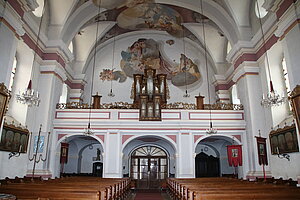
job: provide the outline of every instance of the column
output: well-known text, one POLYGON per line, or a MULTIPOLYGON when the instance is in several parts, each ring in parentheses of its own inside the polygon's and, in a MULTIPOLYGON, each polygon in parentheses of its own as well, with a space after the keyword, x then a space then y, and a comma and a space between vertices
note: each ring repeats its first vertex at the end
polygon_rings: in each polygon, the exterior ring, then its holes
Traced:
POLYGON ((122 176, 122 159, 121 144, 122 146, 121 139, 121 135, 119 131, 120 130, 108 130, 105 138, 104 153, 103 164, 104 162, 103 177, 106 178, 121 178, 122 176))
MULTIPOLYGON (((49 166, 54 166, 53 163, 55 160, 57 136, 53 132, 53 121, 55 117, 56 105, 59 101, 61 95, 63 84, 66 79, 66 76, 64 70, 58 63, 54 62, 53 64, 49 64, 40 66, 40 74, 38 82, 38 90, 40 94, 40 105, 30 110, 27 118, 28 120, 27 124, 33 132, 33 138, 38 135, 39 128, 42 123, 41 136, 44 136, 44 147, 43 151, 42 156, 45 160, 47 154, 47 159, 44 163, 42 160, 36 164, 35 174, 47 178, 52 177, 52 172, 49 166), (49 144, 47 142, 48 136, 48 132, 50 132, 49 139, 49 144), (48 155, 46 151, 47 145, 49 145, 48 155)), ((27 173, 30 176, 32 173, 33 165, 33 161, 29 161, 27 173)), ((33 148, 33 141, 31 144, 31 153, 33 148)))
MULTIPOLYGON (((240 65, 236 73, 233 78, 233 81, 236 82, 238 93, 239 93, 241 102, 244 106, 245 120, 247 124, 246 137, 245 137, 247 145, 247 152, 248 156, 249 170, 246 177, 248 179, 253 180, 257 177, 263 177, 263 166, 258 164, 257 145, 255 136, 259 136, 259 129, 261 133, 261 137, 268 138, 269 130, 266 126, 266 119, 264 109, 261 105, 262 94, 262 90, 261 81, 259 74, 259 68, 258 64, 248 63, 245 62, 241 65, 240 65)), ((266 176, 271 177, 269 166, 265 166, 266 176)))
POLYGON ((178 133, 178 151, 176 154, 176 178, 194 178, 195 176, 195 165, 194 148, 193 150, 194 145, 193 141, 193 137, 189 130, 182 130, 182 131, 178 133))

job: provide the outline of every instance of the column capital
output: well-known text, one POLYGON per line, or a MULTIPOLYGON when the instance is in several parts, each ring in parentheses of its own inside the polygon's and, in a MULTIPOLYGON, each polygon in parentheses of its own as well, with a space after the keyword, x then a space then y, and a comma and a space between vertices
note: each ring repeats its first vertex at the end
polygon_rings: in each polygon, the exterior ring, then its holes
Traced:
POLYGON ((60 67, 56 65, 42 65, 41 64, 40 69, 41 74, 52 74, 56 76, 60 79, 62 80, 62 82, 66 81, 67 79, 67 77, 65 73, 64 69, 63 69, 60 67))
POLYGON ((300 20, 297 14, 298 13, 300 13, 300 7, 299 2, 296 6, 296 10, 294 5, 291 5, 287 10, 285 14, 281 17, 280 18, 277 24, 278 24, 278 27, 275 33, 276 36, 282 38, 280 39, 284 38, 287 33, 291 30, 298 24, 300 23, 300 20))
POLYGON ((232 79, 235 83, 237 82, 243 77, 247 75, 259 75, 259 71, 260 69, 257 63, 258 62, 245 62, 241 64, 235 72, 232 79))

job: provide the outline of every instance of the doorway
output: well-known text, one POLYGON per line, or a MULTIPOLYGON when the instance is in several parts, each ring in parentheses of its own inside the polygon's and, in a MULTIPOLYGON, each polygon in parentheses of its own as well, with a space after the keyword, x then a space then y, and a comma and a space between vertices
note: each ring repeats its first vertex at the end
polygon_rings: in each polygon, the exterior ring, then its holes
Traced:
POLYGON ((202 152, 197 155, 195 160, 196 178, 203 177, 220 177, 220 162, 219 158, 215 157, 211 155, 209 156, 206 154, 202 152))
POLYGON ((145 146, 137 149, 132 153, 131 158, 131 172, 130 174, 131 178, 135 180, 137 189, 158 189, 162 181, 167 178, 168 170, 168 160, 166 152, 160 148, 153 146, 145 146))

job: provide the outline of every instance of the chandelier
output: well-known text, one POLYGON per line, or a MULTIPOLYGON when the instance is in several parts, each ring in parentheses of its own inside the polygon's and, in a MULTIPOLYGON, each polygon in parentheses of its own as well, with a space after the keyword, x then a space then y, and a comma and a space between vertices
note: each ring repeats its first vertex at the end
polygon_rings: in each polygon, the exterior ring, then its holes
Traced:
POLYGON ((202 17, 201 18, 202 24, 203 40, 204 46, 205 60, 206 76, 207 82, 207 86, 209 106, 209 121, 210 121, 209 125, 210 125, 208 129, 206 129, 206 133, 209 134, 215 134, 217 133, 217 129, 213 128, 212 115, 212 109, 210 97, 210 87, 209 80, 208 63, 207 52, 206 37, 204 23, 203 1, 201 0, 200 0, 201 10, 202 17))
POLYGON ((267 108, 267 107, 278 106, 286 102, 287 98, 283 96, 281 96, 277 93, 275 92, 272 81, 271 77, 270 66, 266 44, 265 37, 262 25, 261 15, 259 5, 258 3, 256 4, 257 8, 260 25, 261 33, 262 33, 263 45, 265 51, 266 57, 266 61, 268 72, 268 73, 270 80, 270 90, 266 96, 262 95, 261 105, 267 108))
POLYGON ((94 135, 94 132, 91 128, 90 123, 89 121, 87 128, 85 128, 83 134, 87 136, 91 136, 94 135))
POLYGON ((213 128, 212 122, 210 122, 210 128, 208 129, 206 129, 206 133, 209 134, 216 134, 217 133, 217 129, 213 128))
POLYGON ((33 89, 31 87, 31 81, 30 79, 27 89, 26 88, 24 92, 21 93, 19 90, 19 94, 16 94, 16 98, 17 102, 24 104, 27 104, 29 107, 34 106, 39 106, 40 101, 39 97, 39 93, 33 89))
POLYGON ((271 90, 266 96, 266 98, 263 94, 263 97, 261 101, 261 105, 265 107, 279 106, 280 105, 286 102, 287 98, 288 97, 281 96, 278 94, 273 90, 273 91, 271 90))
MULTIPOLYGON (((91 128, 91 120, 92 98, 93 89, 94 79, 95 67, 96 63, 96 59, 97 51, 96 52, 97 44, 97 40, 99 32, 99 20, 96 21, 97 25, 95 37, 94 55, 93 62, 92 72, 91 85, 90 103, 89 114, 88 120, 88 124, 87 128, 84 129, 83 134, 87 136, 91 136, 94 135, 94 131, 91 128)), ((98 8, 98 14, 97 16, 101 15, 100 14, 101 5, 99 5, 98 8)))

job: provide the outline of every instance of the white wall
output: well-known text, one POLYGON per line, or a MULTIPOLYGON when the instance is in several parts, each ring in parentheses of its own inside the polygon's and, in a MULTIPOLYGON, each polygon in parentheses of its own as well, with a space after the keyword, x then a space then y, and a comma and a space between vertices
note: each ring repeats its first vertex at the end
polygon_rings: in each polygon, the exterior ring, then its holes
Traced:
MULTIPOLYGON (((122 83, 113 80, 113 90, 116 96, 113 99, 107 96, 110 90, 111 81, 101 81, 99 77, 100 72, 104 69, 111 69, 112 63, 112 46, 113 48, 112 40, 111 40, 104 43, 97 51, 96 65, 94 77, 93 95, 97 92, 102 95, 101 103, 103 103, 124 101, 130 103, 134 100, 130 99, 130 98, 133 79, 128 76, 126 82, 122 83)), ((161 48, 171 63, 175 63, 179 64, 180 60, 180 54, 184 53, 183 48, 183 43, 182 39, 177 39, 165 34, 160 33, 146 34, 141 33, 138 35, 123 36, 120 38, 116 38, 115 47, 115 60, 114 71, 121 70, 120 66, 121 56, 121 51, 126 51, 128 47, 132 45, 139 38, 153 39, 161 44, 161 48), (165 43, 166 41, 171 39, 175 40, 175 44, 171 46, 165 43)), ((195 103, 195 98, 199 93, 207 97, 207 85, 205 63, 204 65, 205 60, 203 55, 198 52, 200 52, 197 46, 188 40, 185 43, 187 57, 192 59, 192 61, 198 65, 201 76, 201 80, 187 87, 190 94, 190 98, 184 98, 183 95, 185 91, 185 86, 181 87, 176 87, 168 80, 168 84, 170 91, 170 100, 167 102, 180 102, 195 103)), ((84 102, 89 102, 91 85, 91 81, 89 78, 85 87, 84 96, 84 102)), ((211 103, 215 101, 215 92, 213 84, 210 84, 211 103)), ((93 64, 93 57, 87 68, 86 77, 90 77, 93 64)), ((212 77, 211 67, 209 65, 209 77, 212 77)), ((208 98, 205 98, 205 103, 208 103, 208 98)), ((208 82, 212 83, 212 79, 208 82)))

